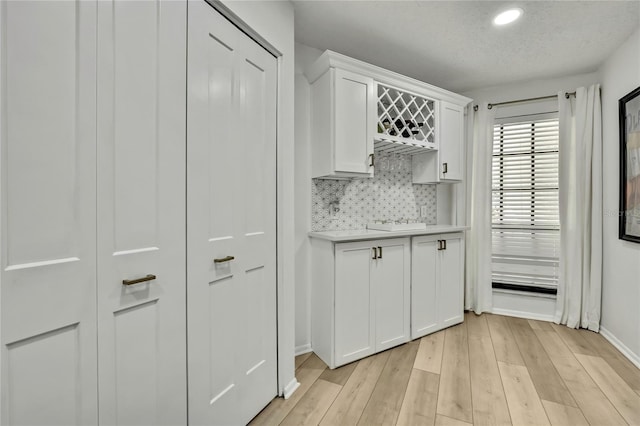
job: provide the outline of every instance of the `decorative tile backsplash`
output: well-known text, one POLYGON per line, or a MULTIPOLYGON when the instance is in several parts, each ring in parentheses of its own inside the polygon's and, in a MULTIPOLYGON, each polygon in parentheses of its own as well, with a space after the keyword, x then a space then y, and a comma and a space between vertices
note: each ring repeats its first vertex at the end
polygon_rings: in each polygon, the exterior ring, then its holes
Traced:
POLYGON ((363 229, 373 220, 392 220, 409 219, 432 224, 436 223, 436 185, 412 184, 411 169, 411 157, 407 155, 376 153, 376 167, 374 177, 367 179, 339 180, 325 179, 312 179, 312 231, 363 229), (427 215, 420 217, 420 206, 427 206, 427 215))

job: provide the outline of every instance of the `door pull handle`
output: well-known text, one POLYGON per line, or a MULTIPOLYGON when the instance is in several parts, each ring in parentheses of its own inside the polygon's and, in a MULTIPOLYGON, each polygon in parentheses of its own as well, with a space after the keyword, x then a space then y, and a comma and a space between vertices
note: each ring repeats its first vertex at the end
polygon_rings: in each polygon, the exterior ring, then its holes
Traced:
POLYGON ((448 171, 448 163, 444 162, 446 163, 443 163, 443 174, 446 174, 448 171))
POLYGON ((437 240, 438 244, 438 248, 437 249, 438 251, 443 250, 443 248, 442 241, 444 240, 437 240))
POLYGON ((149 274, 144 277, 139 278, 131 280, 123 280, 122 283, 124 285, 131 285, 140 283, 155 280, 157 277, 153 274, 149 274))
POLYGON ((443 249, 446 250, 447 248, 446 240, 442 240, 443 244, 443 249))
POLYGON ((382 259, 382 247, 380 246, 378 246, 378 251, 379 253, 377 258, 380 259, 382 259))
POLYGON ((230 261, 235 259, 235 257, 233 256, 227 256, 223 258, 215 258, 213 259, 214 263, 222 263, 230 261))
POLYGON ((373 250, 373 254, 372 259, 377 259, 377 249, 378 248, 374 247, 371 249, 373 250))
POLYGON ((369 167, 374 167, 375 163, 375 156, 372 152, 372 154, 369 154, 370 162, 369 167))

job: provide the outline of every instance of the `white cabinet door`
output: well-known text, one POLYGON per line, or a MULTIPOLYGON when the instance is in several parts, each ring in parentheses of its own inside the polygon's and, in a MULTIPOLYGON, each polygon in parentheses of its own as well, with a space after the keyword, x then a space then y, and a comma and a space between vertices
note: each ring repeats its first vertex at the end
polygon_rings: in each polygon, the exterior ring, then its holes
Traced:
POLYGON ((187 239, 189 420, 191 424, 245 424, 277 395, 276 316, 276 98, 277 60, 203 1, 192 1, 188 6, 187 193, 187 239))
POLYGON ((185 200, 185 166, 186 4, 179 2, 132 2, 118 1, 100 2, 98 8, 98 180, 98 281, 99 419, 102 424, 142 424, 169 425, 186 423, 186 393, 185 200), (123 285, 123 281, 143 278, 155 274, 155 279, 131 285, 123 285))
POLYGON ((375 126, 374 109, 374 84, 373 79, 355 73, 333 68, 334 78, 335 168, 335 172, 355 173, 373 175, 373 126, 375 126))
POLYGON ((463 178, 463 170, 464 166, 463 162, 464 108, 461 106, 442 101, 440 104, 440 126, 439 149, 439 179, 445 181, 461 181, 463 178))
POLYGON ((371 264, 375 256, 372 243, 368 241, 364 242, 337 244, 335 246, 335 365, 342 365, 375 353, 375 319, 372 307, 372 293, 370 284, 371 274, 371 264))
POLYGON ((2 424, 97 424, 96 282, 95 247, 96 223, 96 50, 96 3, 90 1, 74 2, 14 1, 0 3, 0 18, 2 33, 0 73, 2 77, 0 113, 0 172, 1 299, 2 424))
POLYGON ((408 240, 404 239, 396 239, 394 240, 381 240, 373 243, 377 245, 377 259, 371 263, 371 291, 375 298, 374 304, 375 322, 375 348, 377 352, 393 347, 410 340, 410 250, 408 240))
POLYGON ((439 325, 438 308, 440 303, 438 291, 439 273, 439 235, 412 238, 412 254, 411 303, 411 338, 415 339, 431 333, 437 330, 439 325))
POLYGON ((463 289, 464 265, 464 238, 462 233, 432 235, 412 238, 412 247, 411 316, 412 316, 411 337, 414 339, 461 322, 464 318, 463 311, 464 300, 463 289))
POLYGON ((464 299, 463 291, 464 267, 464 241, 461 234, 445 234, 440 236, 444 242, 444 249, 439 252, 441 257, 440 262, 440 270, 439 295, 438 304, 440 309, 439 316, 442 323, 442 328, 457 324, 463 321, 464 299))

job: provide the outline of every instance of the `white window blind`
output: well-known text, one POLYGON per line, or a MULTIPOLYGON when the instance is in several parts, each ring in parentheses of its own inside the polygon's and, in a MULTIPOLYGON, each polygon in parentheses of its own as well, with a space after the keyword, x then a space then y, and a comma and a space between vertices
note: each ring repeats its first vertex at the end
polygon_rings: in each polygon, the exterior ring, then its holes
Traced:
POLYGON ((494 287, 554 292, 557 287, 560 249, 558 193, 558 115, 540 115, 498 120, 494 127, 492 173, 492 263, 494 287))

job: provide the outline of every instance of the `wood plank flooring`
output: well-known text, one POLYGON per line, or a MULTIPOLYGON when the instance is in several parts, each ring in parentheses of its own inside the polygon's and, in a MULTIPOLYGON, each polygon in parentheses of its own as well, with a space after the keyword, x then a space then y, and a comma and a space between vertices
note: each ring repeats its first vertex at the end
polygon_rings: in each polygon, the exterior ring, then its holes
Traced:
POLYGON ((296 358, 296 376, 301 385, 289 400, 276 398, 252 421, 252 425, 545 425, 640 425, 640 370, 636 367, 599 334, 543 322, 486 314, 479 316, 467 312, 464 323, 330 371, 313 352, 296 358))

